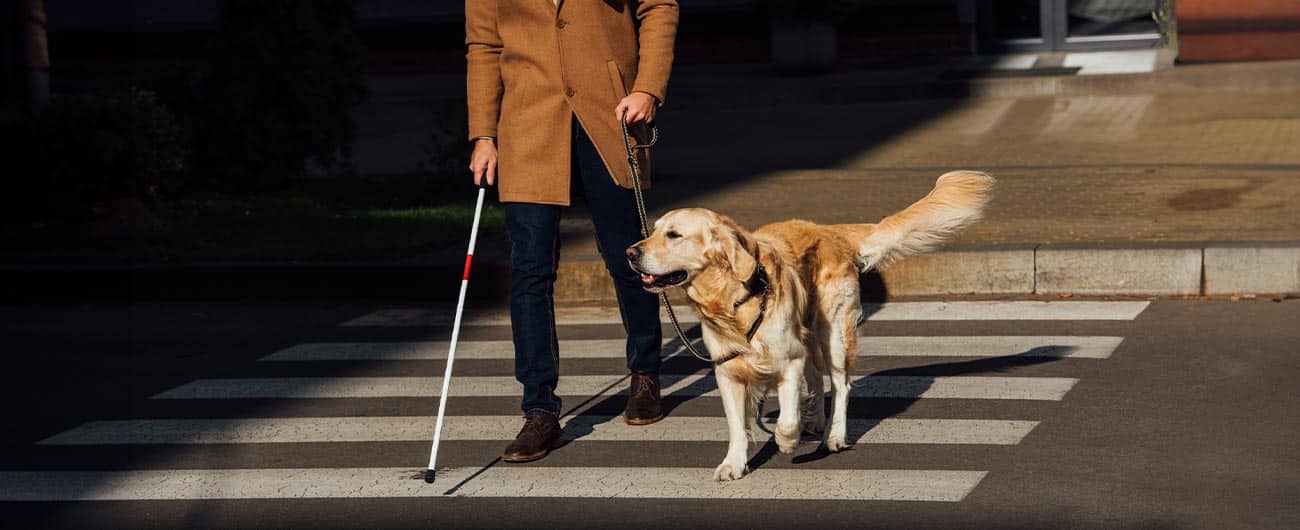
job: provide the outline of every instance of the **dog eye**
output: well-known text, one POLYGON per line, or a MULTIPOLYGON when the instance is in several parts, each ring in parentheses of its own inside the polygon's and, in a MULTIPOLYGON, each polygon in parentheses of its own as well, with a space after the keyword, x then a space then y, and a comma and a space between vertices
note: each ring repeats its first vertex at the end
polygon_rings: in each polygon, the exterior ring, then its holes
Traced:
POLYGON ((669 231, 664 235, 669 239, 676 239, 681 237, 681 234, 675 231, 669 231))

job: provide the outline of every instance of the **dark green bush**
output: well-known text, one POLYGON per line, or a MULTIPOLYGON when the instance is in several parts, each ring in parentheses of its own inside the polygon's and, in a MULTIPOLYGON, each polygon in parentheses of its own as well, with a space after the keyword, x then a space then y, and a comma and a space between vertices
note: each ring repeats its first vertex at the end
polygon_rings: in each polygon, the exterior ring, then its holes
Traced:
POLYGON ((329 168, 346 159, 356 129, 349 111, 367 97, 363 66, 363 50, 352 0, 220 0, 218 29, 212 41, 210 61, 195 83, 196 98, 187 103, 195 136, 195 171, 207 187, 227 191, 260 191, 278 189, 304 173, 307 159, 329 168))
POLYGON ((33 109, 11 109, 0 114, 0 129, 13 132, 0 148, 6 167, 8 193, 3 215, 6 220, 80 221, 89 218, 93 201, 132 197, 149 200, 178 188, 184 167, 184 139, 173 114, 158 102, 153 93, 133 88, 102 94, 55 95, 47 105, 33 109))

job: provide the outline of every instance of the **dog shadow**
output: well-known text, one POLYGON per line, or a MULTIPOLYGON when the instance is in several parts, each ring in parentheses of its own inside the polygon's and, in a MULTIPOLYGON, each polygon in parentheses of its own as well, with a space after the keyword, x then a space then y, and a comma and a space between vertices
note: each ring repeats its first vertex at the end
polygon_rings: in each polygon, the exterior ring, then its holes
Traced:
MULTIPOLYGON (((918 402, 933 385, 937 377, 942 377, 1009 372, 1021 367, 1050 363, 1063 359, 1078 348, 1072 346, 1046 345, 1009 355, 943 363, 937 363, 884 370, 863 376, 851 382, 850 387, 859 387, 872 384, 872 378, 908 376, 912 378, 897 394, 886 398, 872 398, 870 415, 872 420, 863 427, 849 429, 845 438, 850 450, 861 439, 884 420, 900 415, 918 402)), ((779 451, 773 439, 768 439, 749 462, 750 469, 755 470, 770 461, 779 451)), ((814 462, 832 455, 822 443, 813 452, 794 456, 791 461, 795 464, 814 462)), ((778 410, 765 414, 769 418, 779 414, 778 410)), ((828 395, 825 409, 829 413, 831 408, 828 395)))
MULTIPOLYGON (((911 378, 907 384, 888 397, 870 398, 872 420, 865 425, 859 424, 847 432, 848 451, 883 420, 900 415, 916 404, 933 385, 936 377, 943 377, 1010 372, 1018 368, 1054 362, 1069 356, 1077 348, 1072 346, 1046 345, 1009 355, 888 369, 858 377, 851 382, 850 388, 873 384, 872 378, 907 376, 911 378)), ((627 386, 630 376, 624 376, 562 413, 564 445, 591 435, 597 427, 612 421, 621 421, 620 413, 626 400, 626 388, 614 395, 601 395, 610 390, 627 386)), ((661 396, 664 415, 669 416, 681 404, 716 390, 716 381, 711 375, 711 366, 692 357, 678 336, 664 344, 663 351, 671 353, 663 357, 663 366, 676 368, 671 372, 685 376, 706 375, 687 385, 679 385, 661 396)), ((774 419, 779 413, 779 409, 763 412, 761 407, 759 418, 751 428, 769 435, 747 464, 751 471, 761 467, 780 453, 768 427, 762 419, 774 419)), ((833 455, 820 443, 813 452, 793 456, 791 463, 798 464, 814 462, 833 455)), ((704 352, 699 326, 686 330, 687 337, 698 350, 704 352)), ((867 302, 864 306, 864 320, 880 306, 867 302)), ((831 396, 828 392, 826 410, 829 414, 831 396)))

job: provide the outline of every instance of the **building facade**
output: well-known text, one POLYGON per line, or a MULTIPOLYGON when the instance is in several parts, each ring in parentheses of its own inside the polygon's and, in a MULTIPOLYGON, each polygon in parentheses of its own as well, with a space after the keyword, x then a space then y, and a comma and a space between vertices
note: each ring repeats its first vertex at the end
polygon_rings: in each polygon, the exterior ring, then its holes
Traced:
MULTIPOLYGON (((843 0, 855 8, 835 15, 834 60, 840 63, 912 57, 1166 47, 1176 49, 1183 61, 1284 59, 1300 57, 1300 2, 1289 0, 859 0, 843 0)), ((55 65, 88 70, 126 56, 143 60, 171 60, 200 51, 202 34, 216 23, 217 0, 63 0, 47 2, 55 65)), ((372 70, 380 72, 448 72, 463 69, 463 0, 357 0, 372 70)), ((782 4, 801 0, 682 0, 682 15, 677 54, 683 64, 762 63, 772 60, 774 38, 782 4)))

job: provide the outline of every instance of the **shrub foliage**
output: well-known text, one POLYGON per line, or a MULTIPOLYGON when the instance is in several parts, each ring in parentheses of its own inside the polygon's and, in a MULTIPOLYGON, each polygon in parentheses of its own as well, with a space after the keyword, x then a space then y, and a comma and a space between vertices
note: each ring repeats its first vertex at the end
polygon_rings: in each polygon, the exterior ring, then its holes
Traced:
POLYGON ((353 1, 347 0, 220 0, 218 29, 212 42, 209 69, 199 81, 193 119, 196 173, 208 187, 231 191, 255 191, 277 189, 304 173, 307 159, 328 167, 339 164, 347 155, 356 129, 349 111, 367 96, 363 73, 363 50, 353 1))
POLYGON ((101 200, 134 197, 150 200, 179 186, 185 159, 184 138, 173 114, 159 103, 153 93, 135 88, 100 94, 55 95, 48 104, 37 108, 11 108, 0 115, 0 129, 13 132, 0 150, 11 172, 9 182, 11 192, 6 197, 3 217, 7 220, 76 221, 90 217, 92 203, 101 200))

